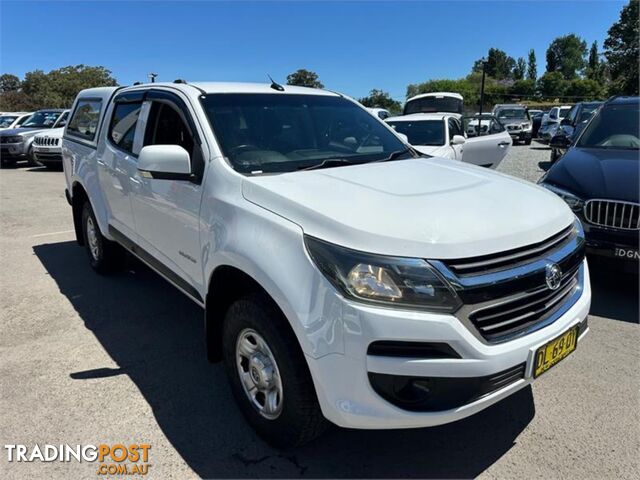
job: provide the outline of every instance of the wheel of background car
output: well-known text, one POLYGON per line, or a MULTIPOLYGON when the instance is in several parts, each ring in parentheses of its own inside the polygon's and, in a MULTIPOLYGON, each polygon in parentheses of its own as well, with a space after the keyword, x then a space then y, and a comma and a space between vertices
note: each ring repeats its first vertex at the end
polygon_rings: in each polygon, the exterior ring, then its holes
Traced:
POLYGON ((321 412, 307 365, 297 340, 287 321, 274 303, 264 293, 254 293, 236 300, 228 309, 223 322, 223 361, 233 394, 243 415, 261 437, 276 447, 286 448, 304 444, 321 434, 328 424, 321 412))

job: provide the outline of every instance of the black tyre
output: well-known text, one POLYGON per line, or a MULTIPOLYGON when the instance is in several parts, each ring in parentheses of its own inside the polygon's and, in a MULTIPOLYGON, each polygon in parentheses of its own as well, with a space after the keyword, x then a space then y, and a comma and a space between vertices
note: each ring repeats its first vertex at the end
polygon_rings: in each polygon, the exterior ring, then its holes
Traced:
POLYGON ((15 160, 11 160, 3 159, 1 160, 0 161, 0 168, 8 168, 13 167, 16 165, 16 161, 15 160))
POLYGON ((31 147, 30 146, 27 155, 27 162, 28 166, 40 166, 41 164, 37 161, 33 152, 33 148, 31 147))
POLYGON ((550 162, 553 163, 558 159, 558 155, 555 149, 552 149, 550 155, 550 162))
POLYGON ((307 443, 322 433, 329 423, 322 415, 308 368, 299 344, 287 321, 277 307, 263 294, 251 294, 234 302, 226 312, 223 328, 223 360, 232 391, 240 409, 248 422, 266 442, 278 448, 289 448, 307 443))
POLYGON ((91 267, 97 272, 101 274, 107 274, 119 270, 123 265, 125 257, 125 252, 119 245, 105 238, 101 233, 90 204, 87 200, 83 206, 82 217, 82 223, 85 247, 88 254, 91 267))
POLYGON ((526 139, 524 143, 526 144, 524 145, 531 145, 532 141, 532 139, 526 139))

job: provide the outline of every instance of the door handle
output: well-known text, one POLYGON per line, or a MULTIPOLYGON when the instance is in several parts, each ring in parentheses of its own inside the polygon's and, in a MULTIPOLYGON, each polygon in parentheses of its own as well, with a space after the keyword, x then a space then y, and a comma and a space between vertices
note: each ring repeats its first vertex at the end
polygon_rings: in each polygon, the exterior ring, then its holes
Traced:
POLYGON ((509 144, 510 146, 510 143, 505 141, 503 142, 498 143, 498 146, 503 148, 504 147, 508 146, 509 144))

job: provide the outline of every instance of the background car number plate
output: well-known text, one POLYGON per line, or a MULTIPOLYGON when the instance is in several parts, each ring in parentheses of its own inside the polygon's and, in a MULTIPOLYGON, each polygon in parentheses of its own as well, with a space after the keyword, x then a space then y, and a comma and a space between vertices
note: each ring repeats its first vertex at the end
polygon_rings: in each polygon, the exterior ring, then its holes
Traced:
POLYGON ((578 325, 548 343, 538 348, 535 355, 534 372, 534 379, 540 375, 548 370, 562 360, 576 349, 578 334, 578 325))

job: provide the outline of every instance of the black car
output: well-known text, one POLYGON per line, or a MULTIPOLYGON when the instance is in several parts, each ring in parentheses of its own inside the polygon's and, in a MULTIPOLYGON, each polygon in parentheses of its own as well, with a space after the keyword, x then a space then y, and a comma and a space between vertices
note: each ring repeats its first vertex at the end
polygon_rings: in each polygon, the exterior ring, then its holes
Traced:
POLYGON ((588 253, 607 258, 625 260, 624 269, 638 273, 639 260, 640 198, 640 161, 639 157, 640 139, 640 97, 615 97, 604 103, 588 122, 574 144, 551 168, 540 181, 541 185, 562 197, 580 219, 584 227, 588 253))
POLYGON ((532 123, 532 136, 533 138, 537 138, 539 129, 541 125, 542 119, 544 115, 549 113, 548 109, 545 111, 539 112, 534 115, 531 117, 532 123))
POLYGON ((558 129, 550 141, 551 153, 550 162, 555 162, 558 158, 564 154, 571 144, 578 136, 594 113, 604 102, 599 101, 592 102, 580 102, 573 106, 565 118, 563 118, 558 129))

